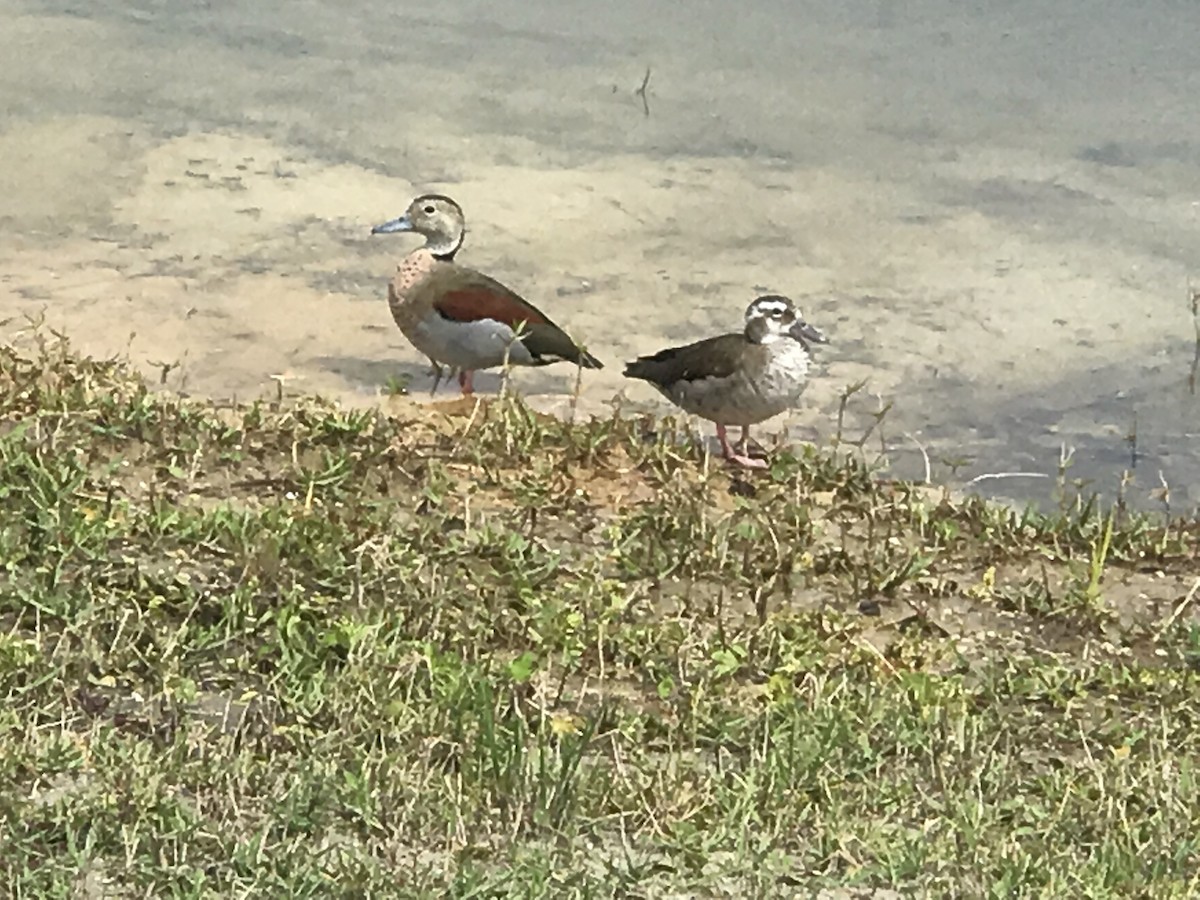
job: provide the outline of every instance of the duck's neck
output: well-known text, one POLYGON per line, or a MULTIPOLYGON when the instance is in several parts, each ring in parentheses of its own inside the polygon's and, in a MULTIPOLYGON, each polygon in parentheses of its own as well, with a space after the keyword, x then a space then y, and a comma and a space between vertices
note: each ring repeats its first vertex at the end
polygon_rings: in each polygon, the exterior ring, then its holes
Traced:
POLYGON ((460 230, 456 235, 428 236, 424 248, 437 259, 448 262, 453 260, 454 256, 461 248, 464 241, 465 233, 460 230))
POLYGON ((746 323, 745 337, 748 342, 778 349, 789 348, 792 343, 804 347, 801 341, 797 341, 790 333, 782 333, 772 328, 766 320, 761 318, 755 318, 746 323))
POLYGON ((768 343, 771 336, 768 325, 765 320, 759 317, 755 317, 748 320, 745 325, 745 337, 748 342, 756 344, 761 344, 768 343))

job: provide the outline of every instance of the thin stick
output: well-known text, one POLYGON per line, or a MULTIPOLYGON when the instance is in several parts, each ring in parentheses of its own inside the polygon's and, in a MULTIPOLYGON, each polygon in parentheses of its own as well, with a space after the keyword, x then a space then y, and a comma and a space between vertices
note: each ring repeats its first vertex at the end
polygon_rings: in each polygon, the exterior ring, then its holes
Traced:
POLYGON ((526 325, 524 321, 518 323, 511 340, 506 344, 502 362, 502 379, 500 389, 498 393, 498 398, 501 402, 506 398, 508 391, 508 384, 511 371, 511 350, 514 343, 520 341, 522 336, 525 332, 526 325))
POLYGON ((921 453, 924 461, 924 468, 925 472, 924 479, 925 484, 931 484, 931 464, 926 449, 923 444, 910 433, 904 432, 905 436, 908 438, 917 446, 921 453))
POLYGON ((1002 473, 989 473, 977 476, 964 484, 964 487, 968 487, 979 482, 990 480, 1009 478, 1025 477, 1030 478, 1048 478, 1052 476, 1044 473, 1024 472, 1004 472, 1002 473))
POLYGON ((457 452, 471 429, 476 419, 482 404, 482 398, 477 395, 474 399, 474 404, 470 415, 466 423, 453 447, 453 452, 457 452))
POLYGON ((576 376, 570 404, 570 423, 575 425, 579 401, 582 390, 582 378, 583 366, 581 361, 576 366, 576 376))
POLYGON ((1192 314, 1195 334, 1194 352, 1189 375, 1189 392, 1194 395, 1196 391, 1198 370, 1200 372, 1200 288, 1191 287, 1189 278, 1188 291, 1188 297, 1192 314))
POLYGON ((635 95, 640 96, 642 100, 645 117, 650 117, 650 111, 647 94, 647 89, 651 76, 651 67, 648 66, 644 77, 640 87, 635 90, 635 95))
POLYGON ((1197 578, 1187 594, 1174 610, 1160 629, 1157 637, 1161 639, 1165 633, 1173 627, 1190 604, 1200 589, 1200 578, 1197 578))

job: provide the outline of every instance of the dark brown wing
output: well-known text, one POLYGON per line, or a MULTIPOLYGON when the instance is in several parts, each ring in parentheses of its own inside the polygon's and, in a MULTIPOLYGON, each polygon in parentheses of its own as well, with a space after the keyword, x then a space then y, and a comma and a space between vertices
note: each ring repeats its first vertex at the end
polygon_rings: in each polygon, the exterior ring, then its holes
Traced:
POLYGON ((684 346, 665 349, 650 356, 639 357, 636 361, 627 364, 624 371, 625 376, 647 381, 664 387, 682 381, 689 381, 713 377, 720 378, 727 377, 735 371, 747 343, 745 336, 740 333, 731 333, 706 339, 684 346))
POLYGON ((575 345, 571 339, 541 311, 498 281, 474 270, 454 265, 448 265, 440 268, 427 284, 434 292, 433 306, 442 317, 455 321, 466 322, 488 319, 504 323, 515 330, 522 328, 521 341, 538 363, 545 364, 563 360, 579 364, 586 368, 603 368, 599 361, 575 345))

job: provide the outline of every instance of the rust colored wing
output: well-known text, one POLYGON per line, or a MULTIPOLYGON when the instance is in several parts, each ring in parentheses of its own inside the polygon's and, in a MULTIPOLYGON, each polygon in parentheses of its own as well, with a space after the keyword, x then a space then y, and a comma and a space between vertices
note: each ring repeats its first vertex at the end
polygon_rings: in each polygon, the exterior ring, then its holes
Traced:
POLYGON ((486 285, 470 285, 441 292, 433 303, 441 317, 455 321, 466 322, 488 319, 504 323, 515 329, 523 321, 527 326, 550 323, 547 317, 530 304, 510 291, 493 289, 486 285))
POLYGON ((475 271, 455 266, 449 271, 443 270, 435 287, 433 306, 442 317, 452 321, 467 322, 489 319, 503 323, 516 330, 521 327, 521 341, 538 364, 548 364, 559 360, 572 362, 587 368, 603 368, 597 359, 581 349, 541 311, 496 280, 475 271))

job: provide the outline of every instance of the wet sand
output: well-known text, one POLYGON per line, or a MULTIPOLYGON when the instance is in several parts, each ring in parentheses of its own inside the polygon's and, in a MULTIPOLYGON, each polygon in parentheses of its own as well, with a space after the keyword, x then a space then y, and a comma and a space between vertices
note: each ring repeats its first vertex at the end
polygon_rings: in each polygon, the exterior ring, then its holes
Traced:
MULTIPOLYGON (((1200 408, 1187 386, 1195 339, 1186 293, 1189 276, 1200 276, 1200 124, 1184 112, 1200 78, 1180 16, 1200 26, 1200 12, 1175 6, 1175 24, 1062 10, 1049 20, 1020 5, 1001 15, 928 2, 902 16, 885 3, 863 21, 802 6, 757 7, 732 21, 713 3, 686 17, 621 5, 594 22, 573 6, 497 11, 469 3, 452 12, 398 4, 220 6, 95 3, 84 12, 50 4, 0 0, 0 234, 0 340, 30 341, 32 318, 64 332, 91 355, 123 353, 168 387, 213 398, 313 391, 355 404, 377 403, 391 377, 409 377, 415 397, 428 397, 427 365, 393 327, 382 297, 388 276, 414 239, 369 236, 371 225, 398 214, 418 190, 450 192, 467 209, 469 234, 460 260, 508 282, 590 347, 607 368, 584 374, 581 410, 605 413, 615 396, 636 408, 669 409, 649 387, 620 378, 623 360, 735 327, 756 292, 788 293, 831 338, 802 408, 761 430, 830 442, 842 390, 863 379, 867 387, 849 401, 845 437, 855 438, 891 403, 872 453, 884 452, 895 475, 921 475, 925 447, 936 480, 964 481, 985 472, 1055 472, 1063 444, 1076 448, 1072 473, 1111 491, 1132 458, 1128 434, 1137 428, 1136 494, 1146 505, 1163 472, 1178 511, 1200 502, 1200 408), (634 90, 652 63, 647 116, 634 90)), ((516 372, 513 385, 541 408, 562 409, 576 379, 570 366, 516 372)), ((1051 480, 995 479, 977 487, 1005 498, 1046 498, 1051 480)))

